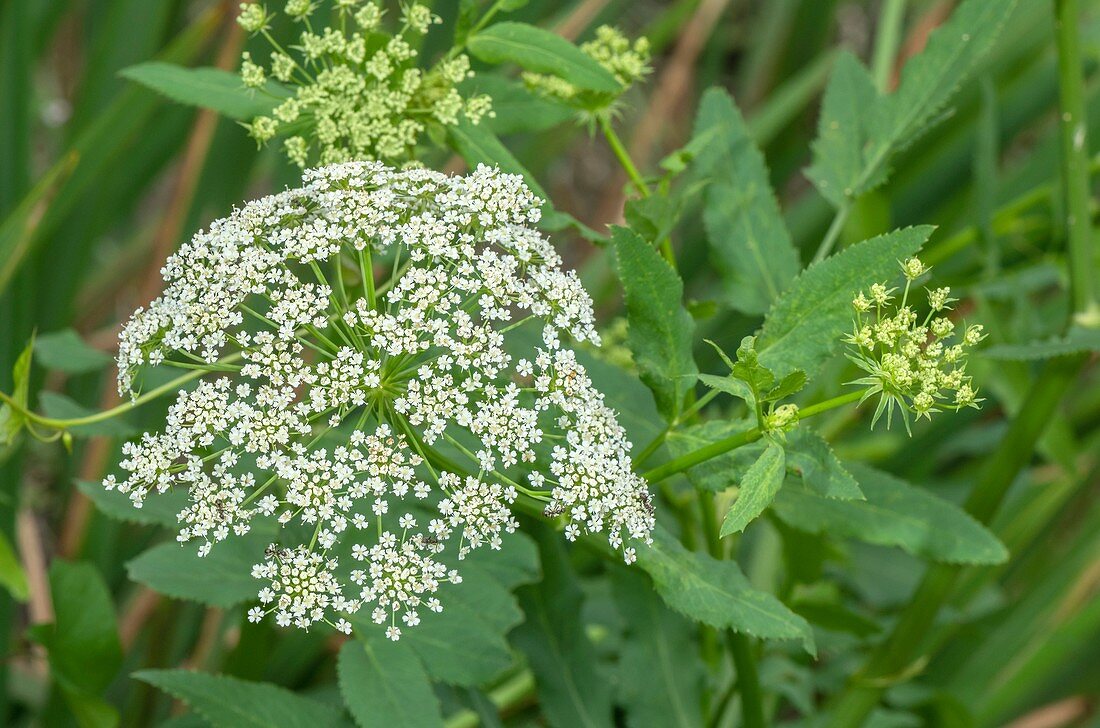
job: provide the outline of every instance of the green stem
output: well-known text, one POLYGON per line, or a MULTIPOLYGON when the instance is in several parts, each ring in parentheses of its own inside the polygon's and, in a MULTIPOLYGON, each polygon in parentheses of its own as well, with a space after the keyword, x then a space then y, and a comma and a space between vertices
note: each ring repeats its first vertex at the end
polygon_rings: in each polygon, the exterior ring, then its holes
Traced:
POLYGON ((827 257, 831 252, 835 245, 846 222, 851 209, 851 201, 845 201, 844 205, 838 208, 833 220, 813 258, 813 262, 819 262, 827 257))
MULTIPOLYGON (((701 463, 758 440, 763 436, 762 430, 758 427, 720 440, 681 456, 642 474, 649 483, 656 483, 701 463)), ((799 420, 806 419, 821 413, 859 400, 863 394, 862 390, 835 397, 805 408, 798 413, 799 420)))
POLYGON ((880 93, 887 93, 891 74, 894 68, 906 6, 906 0, 885 0, 879 17, 877 34, 872 63, 872 76, 876 87, 880 93))
POLYGON ((746 728, 764 728, 767 724, 765 719, 762 693, 751 640, 749 636, 729 631, 728 642, 737 675, 737 686, 741 696, 742 725, 746 728))
POLYGON ((651 196, 649 188, 614 129, 608 116, 602 114, 599 118, 600 128, 615 156, 637 190, 643 198, 651 196))
POLYGON ((1083 70, 1080 43, 1079 11, 1077 0, 1054 0, 1056 42, 1058 54, 1059 88, 1061 112, 1059 130, 1062 158, 1062 181, 1065 200, 1067 242, 1070 266, 1071 295, 1075 314, 1082 323, 1100 326, 1100 308, 1097 303, 1093 270, 1094 262, 1091 237, 1090 190, 1090 163, 1088 151, 1083 70))
POLYGON ((711 390, 696 401, 669 424, 634 457, 633 462, 635 467, 641 466, 665 441, 673 429, 695 414, 718 395, 720 390, 711 390))
MULTIPOLYGON (((637 190, 641 197, 648 198, 651 194, 648 186, 613 127, 609 115, 599 115, 599 126, 613 153, 637 190)), ((670 238, 666 236, 659 243, 662 254, 673 268, 676 269, 676 261, 670 238)))
POLYGON ((642 474, 643 478, 652 484, 657 483, 706 461, 759 440, 763 434, 759 427, 739 433, 715 442, 681 456, 642 474))
MULTIPOLYGON (((82 417, 67 419, 58 419, 41 416, 27 409, 4 393, 0 391, 0 400, 7 402, 10 406, 28 419, 38 424, 61 430, 73 427, 97 423, 125 413, 164 394, 177 389, 188 382, 199 378, 208 373, 208 370, 194 370, 172 380, 130 401, 110 409, 82 417)), ((242 358, 239 352, 220 359, 216 364, 221 365, 242 358)))
MULTIPOLYGON (((524 670, 489 692, 487 697, 498 712, 504 712, 522 704, 534 694, 536 687, 535 679, 530 670, 524 670)), ((481 724, 481 719, 475 712, 468 710, 463 710, 449 718, 445 723, 445 728, 475 728, 481 724)))
MULTIPOLYGON (((950 595, 961 570, 957 565, 937 564, 930 568, 900 616, 891 633, 874 651, 865 666, 856 675, 834 704, 828 725, 837 728, 852 728, 862 725, 879 701, 886 688, 909 677, 923 665, 924 659, 920 652, 933 626, 939 611, 950 595)), ((1036 444, 1049 422, 1055 408, 1087 359, 1083 356, 1053 359, 1041 371, 1009 429, 986 463, 979 480, 965 504, 965 509, 980 522, 988 523, 999 508, 1009 487, 1029 461, 1036 444)))

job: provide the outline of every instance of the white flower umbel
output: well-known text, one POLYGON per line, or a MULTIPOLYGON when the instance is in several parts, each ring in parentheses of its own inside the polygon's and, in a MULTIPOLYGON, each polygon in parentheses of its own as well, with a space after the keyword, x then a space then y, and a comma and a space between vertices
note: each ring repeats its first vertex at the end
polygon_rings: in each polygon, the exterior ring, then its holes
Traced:
POLYGON ((539 219, 539 203, 519 178, 483 166, 462 178, 419 169, 399 171, 377 162, 354 162, 308 171, 302 187, 249 203, 185 244, 164 268, 165 292, 124 326, 118 356, 120 392, 133 392, 152 365, 200 369, 207 378, 177 396, 162 431, 148 433, 124 447, 124 479, 107 478, 105 486, 128 494, 136 506, 166 490, 186 489, 189 503, 179 512, 181 542, 196 542, 203 556, 220 541, 250 532, 258 520, 282 526, 282 534, 253 573, 266 582, 251 618, 274 612, 277 622, 305 627, 322 621, 346 631, 351 615, 362 609, 393 638, 419 622, 422 609, 439 610, 439 585, 460 579, 441 559, 450 548, 459 559, 484 544, 496 550, 518 525, 510 509, 518 498, 541 500, 548 514, 564 517, 567 537, 602 532, 629 562, 635 553, 628 540, 648 542, 655 518, 645 482, 632 472, 626 435, 565 340, 598 344, 590 298, 547 240, 531 226, 539 219), (531 326, 541 339, 519 351, 531 326))

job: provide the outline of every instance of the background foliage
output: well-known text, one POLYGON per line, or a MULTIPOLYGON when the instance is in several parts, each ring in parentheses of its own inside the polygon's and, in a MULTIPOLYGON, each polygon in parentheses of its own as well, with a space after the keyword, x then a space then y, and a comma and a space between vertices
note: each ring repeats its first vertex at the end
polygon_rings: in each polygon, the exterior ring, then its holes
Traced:
MULTIPOLYGON (((589 367, 641 451, 660 497, 657 542, 628 570, 585 543, 569 549, 551 528, 531 517, 502 552, 474 554, 445 611, 394 644, 367 628, 348 641, 245 621, 257 584, 247 573, 269 538, 263 532, 225 543, 200 564, 171 539, 177 508, 168 497, 137 510, 96 482, 114 467, 120 441, 163 418, 163 403, 70 429, 74 438, 43 444, 25 436, 17 410, 0 413, 0 505, 1 724, 10 725, 444 725, 663 726, 811 724, 896 726, 1099 725, 1100 682, 1100 501, 1094 255, 1089 245, 1096 209, 1088 142, 1100 124, 1100 4, 1091 0, 671 0, 503 1, 498 21, 467 39, 482 91, 494 96, 496 118, 455 127, 422 151, 425 164, 455 172, 482 160, 525 175, 544 197, 556 244, 594 294, 609 345, 589 367), (921 250, 937 281, 956 290, 959 317, 984 323, 990 338, 971 364, 986 406, 903 428, 870 430, 870 407, 832 409, 788 434, 784 445, 763 441, 745 412, 771 399, 810 405, 840 394, 856 370, 837 354, 856 290, 895 277, 897 261, 921 250), (625 97, 614 120, 576 124, 574 112, 515 83, 517 65, 598 91, 607 80, 572 46, 605 22, 652 41, 654 73, 625 97), (758 361, 745 379, 720 358, 755 332, 758 361), (744 446, 681 472, 666 463, 722 442, 744 446)), ((241 201, 295 183, 299 174, 276 149, 259 151, 237 123, 265 110, 229 73, 252 42, 233 24, 234 4, 195 0, 0 0, 0 389, 50 417, 68 419, 118 405, 111 362, 119 320, 158 293, 160 264, 179 242, 241 201)), ((438 1, 423 56, 441 55, 490 3, 438 1)))

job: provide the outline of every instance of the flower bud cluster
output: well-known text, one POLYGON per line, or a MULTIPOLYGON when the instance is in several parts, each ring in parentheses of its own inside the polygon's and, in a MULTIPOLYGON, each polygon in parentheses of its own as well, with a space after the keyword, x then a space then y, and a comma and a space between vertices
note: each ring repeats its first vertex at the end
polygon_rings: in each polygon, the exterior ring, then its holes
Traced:
POLYGON ((420 169, 397 170, 378 162, 353 162, 305 172, 303 186, 249 203, 192 238, 165 266, 163 295, 133 315, 121 334, 118 359, 120 392, 134 391, 151 367, 173 366, 199 370, 199 384, 178 394, 161 429, 124 446, 123 478, 107 477, 104 486, 128 494, 136 506, 168 490, 185 490, 188 502, 179 513, 179 541, 197 543, 200 555, 261 525, 283 534, 252 573, 267 583, 249 617, 306 627, 321 621, 345 631, 360 611, 394 638, 443 605, 436 591, 460 578, 445 556, 461 559, 480 547, 500 548, 518 525, 510 509, 519 497, 542 502, 549 514, 564 517, 567 537, 600 532, 631 562, 636 554, 627 541, 649 542, 655 519, 646 483, 631 470, 630 441, 565 339, 599 345, 590 298, 549 242, 534 227, 541 205, 518 177, 482 166, 463 178, 420 169))
POLYGON ((290 53, 275 41, 266 30, 273 15, 258 3, 242 3, 238 21, 247 32, 264 34, 273 46, 268 69, 255 61, 250 53, 243 54, 241 72, 243 84, 261 94, 274 95, 275 105, 272 114, 255 117, 246 127, 258 144, 264 145, 277 135, 285 135, 284 150, 290 160, 302 168, 316 159, 324 164, 367 159, 402 161, 411 157, 418 140, 429 127, 454 126, 462 116, 475 124, 492 111, 489 96, 463 97, 456 86, 472 74, 468 57, 460 54, 447 57, 428 70, 416 67, 419 41, 439 19, 423 4, 402 5, 399 30, 391 36, 383 30, 384 10, 375 2, 334 0, 335 27, 315 28, 310 19, 320 4, 306 0, 289 0, 283 12, 303 28, 290 53), (269 77, 291 93, 285 97, 268 88, 269 77))
POLYGON ((969 350, 984 338, 981 325, 972 325, 958 332, 955 323, 949 315, 952 299, 948 288, 927 289, 928 311, 922 319, 908 301, 912 283, 929 270, 919 259, 911 258, 900 263, 906 286, 898 299, 896 290, 884 284, 873 284, 868 292, 859 292, 852 302, 855 315, 853 332, 843 339, 849 346, 848 358, 868 375, 851 383, 865 388, 864 400, 878 394, 879 400, 872 427, 885 411, 889 425, 896 410, 909 428, 909 414, 929 419, 932 413, 947 409, 956 411, 965 407, 977 408, 981 401, 966 371, 966 359, 969 350))

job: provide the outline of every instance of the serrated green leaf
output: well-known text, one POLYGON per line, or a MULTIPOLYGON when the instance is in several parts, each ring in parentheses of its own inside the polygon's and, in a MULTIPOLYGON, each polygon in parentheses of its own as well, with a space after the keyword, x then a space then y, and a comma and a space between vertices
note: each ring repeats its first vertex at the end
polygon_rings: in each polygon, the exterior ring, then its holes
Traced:
POLYGON ((179 103, 213 110, 231 119, 250 122, 256 116, 269 115, 277 104, 291 95, 287 89, 274 81, 268 80, 263 92, 246 88, 239 75, 216 68, 189 68, 159 61, 150 61, 126 68, 119 75, 165 96, 179 103))
POLYGON ((174 541, 162 543, 151 548, 127 563, 127 568, 130 578, 168 596, 226 608, 255 599, 261 584, 250 575, 252 566, 263 561, 263 551, 272 541, 271 534, 254 530, 245 535, 228 539, 215 545, 207 557, 199 557, 195 543, 180 544, 174 541))
POLYGON ((18 557, 11 543, 3 532, 0 532, 0 583, 16 601, 25 602, 28 595, 28 586, 25 573, 18 557))
POLYGON ((611 703, 607 680, 601 675, 593 646, 586 635, 580 618, 582 595, 559 535, 543 525, 535 530, 543 568, 543 578, 539 583, 520 589, 519 596, 527 620, 512 633, 512 641, 524 654, 537 683, 540 706, 547 721, 556 728, 611 726, 611 703))
POLYGON ((753 588, 735 562, 715 559, 706 554, 688 551, 666 531, 658 525, 652 546, 637 549, 638 564, 652 577, 658 592, 669 606, 688 617, 720 629, 728 628, 738 632, 765 639, 800 639, 807 653, 816 654, 813 634, 809 624, 772 595, 753 588))
POLYGON ((698 378, 700 382, 709 388, 721 391, 731 395, 744 401, 751 405, 755 404, 752 389, 743 381, 732 376, 719 376, 707 374, 700 374, 698 378))
POLYGON ((630 569, 617 569, 613 576, 614 598, 627 630, 618 661, 618 670, 621 701, 627 713, 627 724, 633 728, 663 728, 675 726, 694 728, 704 723, 700 708, 704 675, 701 662, 696 657, 696 631, 691 623, 665 606, 642 574, 630 569))
POLYGON ((964 0, 952 14, 949 20, 931 34, 923 51, 908 60, 903 69, 897 91, 884 97, 877 95, 866 72, 852 56, 846 55, 840 59, 827 89, 818 137, 814 145, 814 163, 808 174, 825 197, 838 207, 880 185, 887 178, 887 166, 892 155, 912 142, 939 118, 956 90, 993 45, 1018 0, 964 0))
POLYGON ((76 481, 76 488, 92 501, 101 512, 114 519, 128 522, 164 526, 172 529, 178 525, 177 515, 188 503, 188 493, 181 487, 163 494, 155 493, 146 498, 141 508, 136 508, 128 495, 115 490, 107 491, 100 482, 84 481, 76 481))
MULTIPOLYGON (((463 583, 444 586, 439 598, 446 604, 443 612, 422 614, 420 625, 404 631, 400 642, 411 647, 433 679, 460 686, 476 686, 487 682, 512 665, 513 656, 505 638, 510 629, 522 622, 523 614, 511 590, 520 584, 538 579, 538 558, 534 543, 524 533, 504 534, 502 550, 479 549, 460 561, 448 560, 449 566, 459 569, 463 583)), ((377 627, 371 623, 370 628, 377 632, 377 627)))
POLYGON ((842 464, 829 445, 821 436, 805 427, 800 427, 787 434, 786 445, 786 460, 788 471, 795 471, 809 490, 820 496, 842 500, 863 500, 864 496, 855 478, 842 464))
POLYGON ((785 487, 773 503, 773 512, 787 524, 804 531, 856 539, 874 544, 899 547, 912 554, 940 562, 975 564, 998 564, 1008 558, 1007 551, 994 535, 960 508, 889 474, 859 463, 851 462, 845 465, 856 479, 867 500, 845 501, 820 497, 803 488, 785 487))
POLYGON ((851 301, 860 290, 869 288, 873 283, 892 280, 896 277, 898 262, 914 255, 928 239, 934 229, 930 226, 919 226, 897 230, 852 246, 806 269, 769 311, 757 341, 760 361, 781 376, 800 368, 812 376, 824 361, 840 347, 842 335, 851 329, 851 301))
POLYGON ((694 133, 697 138, 710 134, 711 143, 699 152, 699 164, 711 178, 705 192, 704 221, 711 252, 722 280, 726 299, 733 308, 749 314, 763 314, 797 274, 801 266, 770 184, 768 171, 764 158, 753 142, 742 116, 728 93, 722 89, 712 88, 707 91, 701 102, 694 133))
POLYGON ((778 442, 771 441, 756 461, 746 472, 739 484, 738 496, 728 511, 721 528, 721 537, 741 532, 769 506, 782 485, 785 477, 785 450, 778 442))
POLYGON ((133 673, 133 677, 157 688, 186 703, 197 713, 204 717, 213 728, 321 728, 344 725, 345 721, 335 709, 313 700, 295 694, 284 688, 268 683, 247 681, 225 675, 217 675, 181 669, 143 670, 133 673))
POLYGON ((823 98, 816 140, 812 143, 813 163, 805 173, 821 194, 835 206, 839 207, 859 193, 863 185, 861 177, 868 162, 865 157, 871 143, 871 110, 882 101, 870 75, 862 64, 849 52, 842 52, 836 61, 823 98))
POLYGON ((1005 22, 1016 6, 1018 0, 964 0, 954 11, 946 22, 931 33, 922 52, 908 60, 902 69, 897 91, 886 97, 886 103, 874 110, 876 119, 876 142, 878 146, 896 150, 909 144, 927 128, 930 122, 940 115, 959 86, 967 79, 979 60, 992 48, 1005 22))
POLYGON ((678 275, 651 245, 628 228, 616 227, 611 231, 618 273, 623 286, 629 327, 628 342, 641 378, 654 394, 659 410, 669 422, 679 414, 685 395, 693 388, 698 372, 692 354, 693 321, 682 305, 683 285, 678 275))
POLYGON ((470 54, 482 61, 493 64, 512 62, 529 71, 554 75, 578 87, 604 93, 617 93, 622 87, 610 72, 567 40, 551 32, 527 24, 515 22, 501 22, 493 25, 470 37, 466 43, 470 54))
POLYGON ((114 361, 110 355, 90 346, 72 329, 64 329, 39 336, 36 344, 34 356, 41 367, 70 374, 79 374, 101 370, 114 361))
POLYGON ((763 397, 764 401, 769 402, 775 402, 780 401, 795 394, 804 388, 808 380, 807 374, 800 369, 796 369, 785 376, 771 389, 766 392, 763 397))
POLYGON ((345 704, 358 725, 364 728, 383 726, 398 728, 417 728, 443 725, 438 701, 432 691, 431 683, 414 651, 402 640, 395 642, 386 639, 378 629, 366 631, 342 646, 338 660, 339 687, 345 704))
POLYGON ((731 376, 743 381, 749 388, 753 395, 752 401, 754 405, 762 402, 766 398, 762 395, 775 385, 775 375, 770 369, 760 363, 758 353, 755 347, 755 336, 746 336, 741 341, 736 353, 737 360, 731 366, 731 376))
POLYGON ((628 227, 642 236, 645 240, 652 241, 661 240, 669 236, 677 224, 683 208, 684 193, 670 195, 653 195, 628 200, 624 208, 624 216, 628 227))

